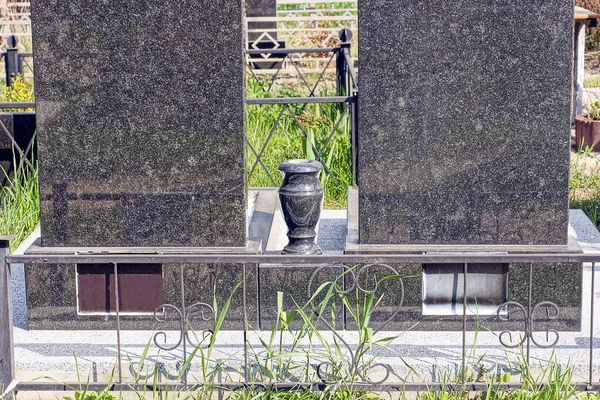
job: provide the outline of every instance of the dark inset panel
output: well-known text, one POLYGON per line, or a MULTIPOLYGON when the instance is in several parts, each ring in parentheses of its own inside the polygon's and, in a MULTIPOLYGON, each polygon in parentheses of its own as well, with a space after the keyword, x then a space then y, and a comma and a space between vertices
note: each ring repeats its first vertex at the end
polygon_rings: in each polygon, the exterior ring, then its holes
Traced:
MULTIPOLYGON (((223 312, 225 302, 231 295, 231 303, 225 318, 223 330, 243 329, 245 315, 250 326, 254 327, 258 326, 257 281, 255 265, 191 264, 180 265, 164 264, 161 278, 163 287, 139 286, 135 288, 136 292, 126 293, 122 287, 124 282, 120 281, 122 308, 131 309, 126 300, 126 296, 135 296, 154 297, 155 307, 164 303, 173 306, 166 308, 159 318, 162 322, 156 320, 152 314, 136 315, 127 314, 120 317, 121 330, 180 330, 180 315, 175 309, 182 310, 182 288, 185 299, 186 317, 192 328, 199 331, 213 328, 215 317, 209 309, 203 306, 193 306, 199 303, 207 304, 211 309, 216 302, 218 315, 223 312), (246 303, 243 297, 244 289, 242 285, 245 276, 246 303)), ((75 265, 51 265, 27 264, 25 267, 28 322, 29 329, 36 330, 112 330, 116 329, 116 314, 105 315, 107 308, 113 308, 114 287, 111 282, 112 266, 100 265, 101 271, 106 274, 98 288, 102 312, 96 315, 78 313, 77 304, 77 269, 75 265), (107 279, 109 283, 109 295, 104 292, 107 279), (105 307, 107 297, 110 303, 105 307)), ((150 268, 150 275, 154 280, 156 271, 150 268)), ((128 272, 134 265, 125 267, 124 272, 128 272)), ((132 274, 130 279, 138 279, 132 274)))
MULTIPOLYGON (((124 313, 152 313, 164 303, 165 297, 163 283, 162 264, 118 264, 119 310, 124 313)), ((110 264, 78 264, 77 269, 77 289, 78 313, 116 313, 115 284, 114 265, 110 264)))

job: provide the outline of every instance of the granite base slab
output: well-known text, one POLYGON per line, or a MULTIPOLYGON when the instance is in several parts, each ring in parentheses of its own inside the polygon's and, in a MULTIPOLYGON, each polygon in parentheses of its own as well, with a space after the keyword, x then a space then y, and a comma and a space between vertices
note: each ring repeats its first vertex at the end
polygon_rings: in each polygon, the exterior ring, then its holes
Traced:
POLYGON ((347 231, 345 249, 345 253, 350 254, 420 254, 430 252, 457 252, 461 253, 484 252, 501 252, 527 254, 528 253, 572 253, 576 254, 582 252, 581 248, 575 238, 569 235, 567 245, 534 245, 516 244, 512 245, 506 244, 456 244, 452 245, 436 244, 365 244, 360 242, 359 221, 359 188, 355 187, 349 187, 348 194, 347 231))
MULTIPOLYGON (((291 310, 301 308, 309 316, 314 315, 314 311, 319 310, 324 315, 332 315, 332 304, 337 311, 334 318, 330 318, 327 322, 332 326, 343 327, 345 318, 341 300, 338 296, 335 302, 330 302, 321 310, 320 305, 325 295, 326 290, 320 291, 322 285, 328 282, 338 282, 341 288, 344 284, 344 267, 339 265, 324 265, 320 264, 306 265, 260 264, 257 269, 258 284, 259 320, 259 329, 264 330, 270 330, 277 321, 278 302, 281 302, 282 310, 289 315, 291 310)), ((302 324, 302 319, 298 315, 291 325, 293 329, 298 329, 302 324)), ((327 329, 322 321, 316 321, 317 326, 322 329, 327 329)))
MULTIPOLYGON (((120 329, 179 329, 181 314, 189 321, 195 330, 210 329, 214 320, 211 309, 216 302, 218 310, 231 295, 231 307, 223 329, 241 329, 244 325, 244 303, 248 322, 257 326, 257 280, 255 264, 164 264, 162 268, 163 288, 166 307, 155 315, 151 312, 123 313, 120 317, 120 329), (242 295, 245 289, 247 299, 246 304, 242 295)), ((27 319, 26 326, 30 329, 116 329, 116 314, 112 312, 90 314, 79 312, 78 299, 86 293, 79 293, 75 264, 58 265, 40 264, 29 264, 24 266, 27 319)), ((44 254, 145 254, 258 254, 262 253, 271 229, 277 202, 276 190, 250 191, 251 209, 248 219, 248 232, 256 236, 247 240, 245 247, 191 247, 187 248, 173 247, 93 247, 89 248, 65 247, 41 247, 39 237, 30 239, 33 243, 25 250, 25 254, 43 257, 44 254)))
MULTIPOLYGON (((582 279, 582 263, 561 263, 555 264, 541 263, 533 265, 532 274, 532 307, 539 303, 550 302, 555 303, 559 311, 555 319, 545 318, 544 311, 554 315, 555 309, 545 308, 535 313, 536 329, 555 329, 559 331, 577 331, 581 329, 582 279)), ((344 252, 348 254, 385 254, 464 253, 474 253, 483 254, 493 252, 528 254, 541 253, 569 253, 578 254, 583 252, 577 240, 573 235, 569 235, 568 245, 461 245, 363 244, 359 242, 358 205, 358 188, 352 187, 348 192, 347 233, 344 252)), ((437 315, 423 315, 423 302, 426 296, 423 292, 423 264, 392 265, 400 274, 411 277, 404 279, 404 299, 400 312, 391 320, 387 322, 386 328, 401 330, 409 329, 450 331, 462 329, 462 294, 458 294, 456 303, 435 304, 447 310, 437 315)), ((517 329, 523 326, 526 316, 514 314, 515 309, 508 310, 512 315, 508 323, 500 320, 496 314, 488 311, 494 307, 486 306, 486 315, 477 310, 477 301, 472 294, 476 292, 482 292, 480 288, 467 289, 468 307, 467 330, 475 330, 482 326, 491 329, 517 329)), ((529 273, 528 264, 510 264, 499 267, 507 269, 506 277, 507 285, 505 301, 514 301, 527 308, 529 273)), ((380 314, 372 319, 375 321, 386 321, 398 303, 400 294, 389 292, 382 298, 380 314)), ((456 278, 462 282, 462 274, 456 278)), ((500 313, 506 315, 506 309, 500 313)), ((445 268, 453 268, 450 264, 445 268)))

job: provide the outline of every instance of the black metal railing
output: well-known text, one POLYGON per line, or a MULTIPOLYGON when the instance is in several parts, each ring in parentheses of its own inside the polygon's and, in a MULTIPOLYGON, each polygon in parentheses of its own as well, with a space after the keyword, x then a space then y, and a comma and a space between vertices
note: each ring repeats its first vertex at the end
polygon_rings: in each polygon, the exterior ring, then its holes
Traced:
POLYGON ((33 53, 29 52, 21 52, 18 46, 18 40, 16 36, 12 35, 7 39, 8 46, 5 52, 1 53, 0 56, 4 62, 6 82, 5 80, 6 86, 11 87, 15 78, 18 76, 24 76, 27 71, 33 74, 33 63, 30 61, 33 57, 33 53))
MULTIPOLYGON (((315 158, 322 163, 326 174, 332 176, 332 172, 323 156, 330 146, 332 138, 342 128, 348 133, 350 143, 352 179, 356 182, 357 170, 357 126, 358 122, 357 107, 357 79, 354 62, 351 57, 351 44, 343 41, 338 47, 307 49, 247 49, 249 77, 261 86, 261 91, 264 96, 246 98, 246 104, 253 107, 270 106, 280 107, 278 114, 264 141, 260 143, 253 143, 247 138, 248 151, 253 157, 247 176, 248 181, 254 176, 258 168, 263 170, 272 186, 277 186, 277 182, 273 175, 274 171, 268 168, 263 159, 272 140, 284 118, 290 118, 304 139, 308 138, 309 130, 301 120, 303 114, 309 104, 317 104, 322 110, 325 104, 339 104, 341 113, 331 123, 331 129, 325 136, 321 145, 311 144, 315 158), (297 87, 306 91, 305 96, 293 97, 278 97, 272 90, 276 82, 283 77, 283 68, 292 66, 298 80, 297 87), (294 55, 299 53, 327 56, 328 60, 324 69, 319 73, 315 82, 311 83, 302 69, 301 61, 295 59, 294 55), (274 67, 270 77, 255 74, 255 68, 266 60, 274 67), (326 81, 335 82, 335 95, 321 95, 318 87, 326 81), (335 66, 335 77, 327 79, 333 66, 335 66), (260 56, 258 60, 252 56, 260 56)), ((4 61, 6 73, 6 84, 10 87, 15 77, 24 73, 25 67, 33 72, 29 59, 33 54, 19 52, 16 37, 10 37, 8 50, 0 55, 4 61)), ((20 132, 10 133, 4 124, 0 121, 0 129, 13 145, 17 157, 30 164, 30 156, 36 137, 34 132, 24 149, 19 146, 20 132)), ((0 103, 0 109, 12 112, 19 110, 35 109, 35 103, 6 103, 0 103)), ((341 38, 350 39, 349 35, 341 34, 341 38)))
MULTIPOLYGON (((309 139, 309 129, 300 120, 310 104, 317 104, 324 115, 324 104, 339 104, 340 114, 333 121, 319 148, 311 142, 312 151, 316 160, 323 164, 325 173, 329 176, 334 176, 323 156, 329 147, 333 137, 342 128, 346 130, 350 142, 352 179, 356 182, 357 170, 356 160, 358 115, 357 110, 358 87, 354 62, 351 58, 351 44, 343 41, 338 47, 307 49, 273 49, 247 50, 248 56, 269 56, 268 61, 272 65, 270 76, 258 76, 255 72, 256 65, 266 59, 248 59, 248 74, 261 88, 259 95, 245 99, 248 106, 274 106, 281 107, 263 142, 253 144, 247 139, 247 146, 252 157, 248 159, 252 164, 247 175, 249 180, 253 177, 259 166, 267 176, 270 185, 274 186, 278 185, 272 171, 265 164, 263 158, 284 117, 290 118, 304 140, 309 139), (294 54, 316 54, 327 59, 325 66, 317 75, 317 79, 312 84, 303 71, 299 60, 294 59, 294 54), (298 82, 296 86, 306 91, 303 96, 291 97, 285 91, 283 96, 273 90, 278 79, 282 79, 284 67, 293 71, 298 82), (334 65, 336 75, 328 81, 335 82, 335 95, 330 95, 326 89, 320 92, 319 88, 326 80, 334 65)), ((350 39, 350 35, 342 35, 339 37, 350 39)))
MULTIPOLYGON (((438 390, 468 391, 486 389, 489 384, 467 373, 475 359, 486 359, 494 356, 470 354, 477 341, 468 332, 488 323, 499 348, 517 348, 522 351, 520 360, 527 365, 541 360, 540 354, 532 355, 533 349, 561 349, 561 334, 554 324, 563 310, 556 302, 535 299, 541 288, 535 288, 534 267, 546 275, 546 269, 565 263, 585 263, 585 278, 591 283, 582 296, 588 312, 583 316, 580 337, 587 340, 588 359, 585 377, 570 382, 570 386, 583 390, 599 390, 600 382, 595 376, 595 325, 598 317, 595 312, 595 280, 600 261, 600 254, 549 253, 511 254, 492 252, 449 254, 375 254, 349 255, 334 251, 314 256, 293 256, 277 254, 207 254, 188 249, 169 253, 160 249, 129 249, 130 254, 86 247, 72 253, 53 251, 30 255, 8 255, 9 238, 3 237, 0 241, 0 378, 6 385, 14 380, 14 345, 12 338, 10 283, 11 264, 31 264, 31 268, 52 268, 64 264, 110 264, 117 278, 121 264, 153 264, 176 265, 178 292, 157 309, 153 316, 137 317, 137 323, 142 323, 144 318, 155 320, 156 328, 140 339, 140 344, 149 343, 177 361, 169 382, 139 382, 139 373, 126 376, 133 362, 156 364, 149 369, 157 374, 167 366, 156 358, 123 356, 122 329, 123 316, 119 308, 120 293, 119 280, 115 278, 115 313, 105 317, 114 324, 117 355, 117 373, 113 381, 85 383, 86 390, 103 390, 108 384, 112 390, 144 390, 151 386, 156 390, 197 389, 209 386, 216 390, 238 390, 246 388, 287 390, 294 389, 326 390, 332 388, 387 391, 438 390), (407 287, 416 264, 462 265, 462 286, 459 311, 453 318, 461 325, 460 351, 447 357, 459 367, 453 380, 438 379, 427 382, 405 379, 388 363, 380 361, 381 355, 372 350, 384 331, 395 330, 395 321, 408 312, 404 305, 407 287), (468 313, 470 267, 474 264, 515 264, 523 271, 524 296, 509 295, 508 301, 498 306, 496 314, 484 317, 468 313), (229 284, 242 297, 229 312, 235 323, 242 322, 238 339, 242 354, 217 357, 210 353, 224 326, 218 325, 230 317, 217 315, 212 291, 200 290, 191 293, 187 287, 191 271, 213 272, 222 267, 228 277, 240 276, 240 282, 219 280, 221 286, 229 284), (278 299, 276 306, 263 298, 260 277, 266 272, 275 274, 283 281, 289 281, 289 274, 303 269, 306 278, 286 283, 304 294, 305 306, 295 304, 293 312, 278 299), (289 333, 293 339, 277 351, 256 352, 251 336, 259 334, 260 318, 272 321, 275 327, 263 326, 266 331, 289 333), (293 333, 312 325, 312 335, 302 335, 303 345, 293 333), (233 378, 215 372, 227 369, 240 372, 233 378), (353 342, 344 331, 357 331, 358 341, 353 342)), ((71 390, 82 383, 16 382, 12 390, 71 390)), ((519 387, 520 383, 495 381, 494 390, 519 387)))

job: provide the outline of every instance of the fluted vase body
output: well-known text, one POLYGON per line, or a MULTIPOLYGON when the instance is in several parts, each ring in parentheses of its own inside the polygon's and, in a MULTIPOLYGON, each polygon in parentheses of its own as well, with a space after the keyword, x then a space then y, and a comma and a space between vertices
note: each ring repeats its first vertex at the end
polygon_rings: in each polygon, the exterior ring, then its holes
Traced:
POLYGON ((319 162, 312 160, 290 160, 280 164, 279 169, 283 174, 283 183, 279 190, 279 197, 282 211, 288 230, 289 244, 283 249, 282 254, 292 254, 303 255, 322 254, 322 250, 315 242, 316 233, 315 229, 320 217, 324 193, 319 181, 319 175, 323 167, 319 162))

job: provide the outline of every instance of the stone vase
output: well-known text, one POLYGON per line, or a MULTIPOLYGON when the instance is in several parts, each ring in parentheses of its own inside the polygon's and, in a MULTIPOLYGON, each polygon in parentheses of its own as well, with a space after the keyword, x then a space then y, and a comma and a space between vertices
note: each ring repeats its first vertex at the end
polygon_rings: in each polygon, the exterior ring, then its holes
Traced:
POLYGON ((586 147, 593 147, 593 151, 600 152, 600 121, 589 119, 583 115, 578 115, 575 120, 576 130, 576 143, 577 149, 583 149, 586 147))
POLYGON ((283 183, 279 190, 279 197, 282 211, 288 230, 289 244, 283 249, 282 254, 305 255, 322 254, 322 250, 314 241, 316 234, 315 229, 320 217, 324 193, 319 181, 319 175, 323 167, 319 162, 311 160, 290 160, 280 164, 279 169, 283 174, 283 183))

